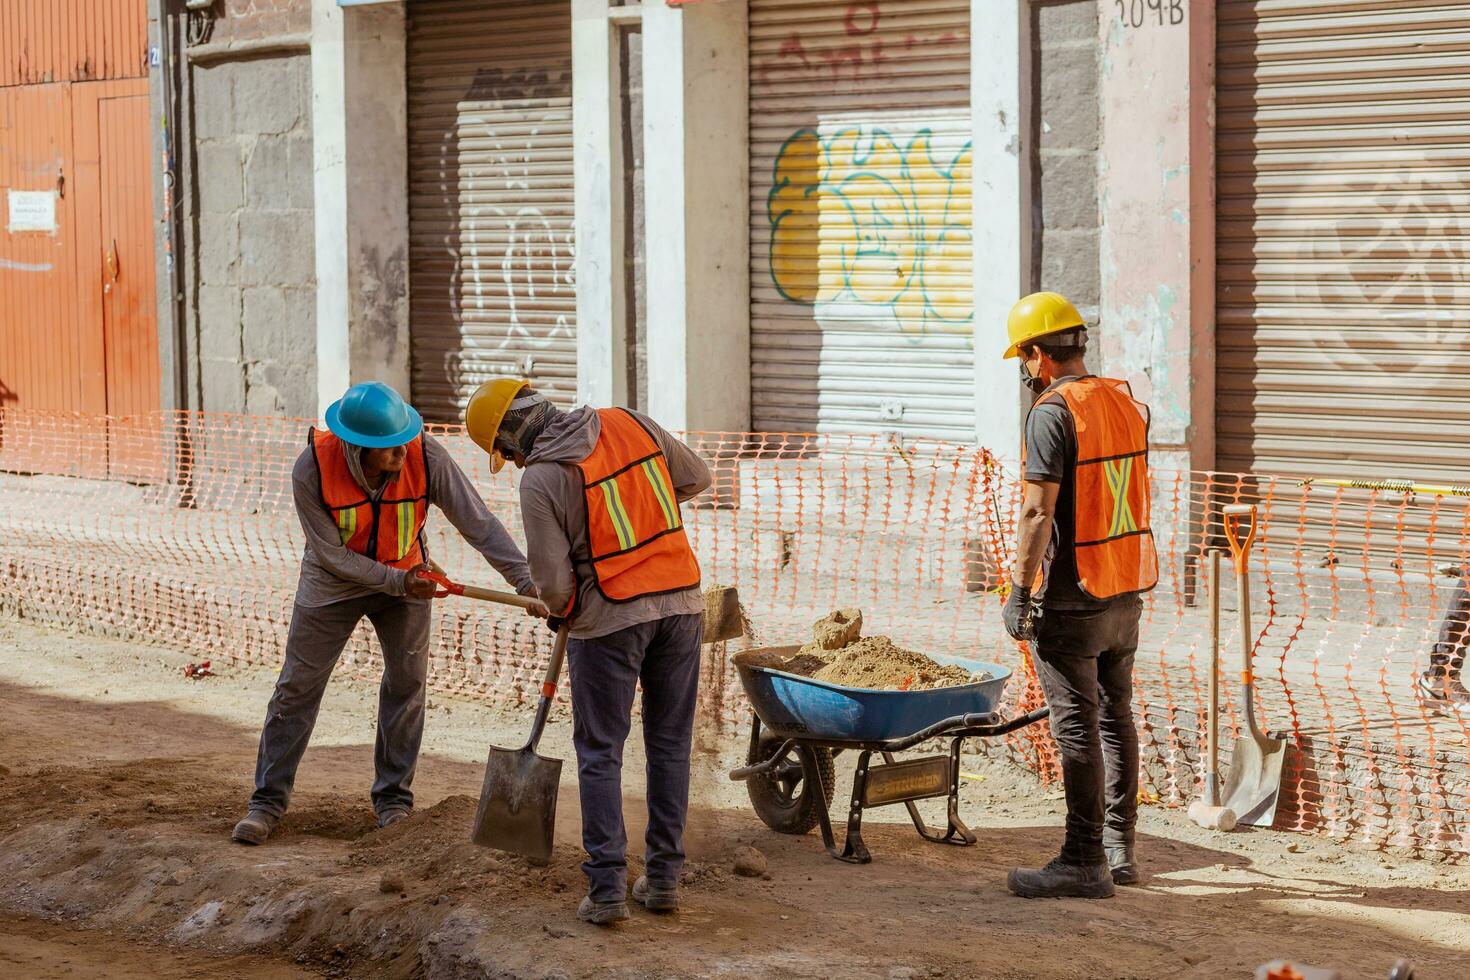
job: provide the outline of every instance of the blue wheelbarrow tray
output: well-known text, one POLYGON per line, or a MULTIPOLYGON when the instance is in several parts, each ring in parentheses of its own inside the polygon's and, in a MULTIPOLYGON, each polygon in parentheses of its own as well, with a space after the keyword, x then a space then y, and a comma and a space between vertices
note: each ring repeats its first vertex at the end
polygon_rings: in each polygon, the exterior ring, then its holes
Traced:
POLYGON ((921 690, 877 690, 842 686, 779 670, 775 666, 798 652, 800 648, 794 645, 744 651, 733 658, 747 695, 760 722, 774 736, 834 744, 848 743, 855 747, 880 743, 910 735, 946 719, 968 714, 995 714, 1011 672, 1002 665, 950 658, 945 659, 973 672, 985 671, 991 677, 976 683, 921 690))

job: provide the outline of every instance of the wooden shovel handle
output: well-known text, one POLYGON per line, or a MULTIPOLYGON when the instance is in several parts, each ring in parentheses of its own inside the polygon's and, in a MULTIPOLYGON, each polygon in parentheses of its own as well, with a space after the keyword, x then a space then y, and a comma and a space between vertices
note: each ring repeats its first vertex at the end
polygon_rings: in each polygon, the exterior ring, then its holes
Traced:
POLYGON ((459 584, 452 581, 440 571, 431 570, 418 573, 424 578, 435 583, 441 589, 434 594, 439 598, 454 595, 513 606, 528 610, 540 605, 539 600, 512 593, 459 584))

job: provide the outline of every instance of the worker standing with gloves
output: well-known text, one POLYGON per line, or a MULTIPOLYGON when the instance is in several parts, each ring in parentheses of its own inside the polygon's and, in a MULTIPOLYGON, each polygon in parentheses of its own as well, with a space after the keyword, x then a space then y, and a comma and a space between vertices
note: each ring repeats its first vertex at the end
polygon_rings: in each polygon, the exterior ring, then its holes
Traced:
POLYGON ((621 408, 560 411, 524 380, 505 377, 484 383, 469 401, 465 420, 470 437, 491 454, 493 472, 510 460, 523 469, 520 496, 532 578, 542 599, 553 612, 552 627, 569 622, 568 660, 589 893, 577 910, 581 920, 601 925, 627 919, 626 836, 622 812, 621 769, 636 687, 642 685, 648 816, 644 875, 633 885, 633 898, 652 911, 676 911, 688 804, 690 757, 703 626, 700 570, 683 529, 679 505, 707 489, 712 479, 703 459, 649 418, 621 408))
POLYGON ((1133 399, 1126 382, 1090 375, 1084 363, 1088 332, 1074 305, 1054 292, 1025 296, 1009 313, 1007 358, 1020 357, 1022 382, 1038 396, 1026 420, 1023 456, 1023 494, 1015 568, 1003 616, 1011 637, 1033 643, 1035 665, 1050 708, 1052 730, 1061 754, 1067 812, 1065 841, 1060 856, 1041 869, 1018 868, 1009 873, 1008 888, 1020 897, 1111 897, 1115 885, 1139 881, 1134 849, 1139 759, 1137 736, 1132 714, 1132 673, 1142 607, 1141 594, 1157 584, 1157 558, 1150 525, 1147 407, 1133 399))
POLYGON ((382 647, 384 670, 380 688, 372 803, 381 827, 408 816, 414 802, 411 787, 423 732, 433 583, 416 573, 428 567, 423 534, 430 503, 440 508, 456 528, 521 595, 534 595, 529 569, 518 548, 443 446, 422 432, 421 416, 385 383, 369 382, 355 385, 326 411, 327 433, 313 428, 293 470, 293 497, 306 540, 283 665, 266 716, 247 816, 234 827, 233 840, 246 844, 263 844, 283 815, 331 673, 353 631, 364 616, 372 623, 382 647))

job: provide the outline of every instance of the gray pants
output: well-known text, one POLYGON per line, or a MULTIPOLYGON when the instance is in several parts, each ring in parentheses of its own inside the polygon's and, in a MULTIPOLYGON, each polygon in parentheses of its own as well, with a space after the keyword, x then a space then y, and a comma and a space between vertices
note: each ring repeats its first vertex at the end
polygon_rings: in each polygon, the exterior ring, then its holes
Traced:
POLYGON ((1131 707, 1133 663, 1138 642, 1141 599, 1127 595, 1098 610, 1046 610, 1038 630, 1035 660, 1039 679, 1051 710, 1050 724, 1061 755, 1067 814, 1062 859, 1074 864, 1098 864, 1104 860, 1103 844, 1131 843, 1136 823, 1139 768, 1138 740, 1131 707))
POLYGON ((376 778, 371 788, 374 811, 413 806, 411 787, 424 728, 431 602, 383 594, 346 600, 319 607, 296 605, 293 610, 284 663, 268 708, 260 742, 254 791, 248 806, 280 816, 287 808, 297 770, 315 723, 328 680, 351 634, 365 615, 373 625, 383 650, 384 670, 380 686, 375 756, 376 778))
POLYGON ((676 883, 684 865, 683 834, 687 817, 691 745, 697 695, 703 623, 701 614, 666 617, 589 640, 571 640, 568 647, 573 713, 573 736, 577 756, 584 845, 588 858, 582 867, 589 880, 589 896, 600 903, 626 900, 626 836, 622 808, 621 769, 636 687, 642 682, 644 743, 647 762, 647 798, 646 872, 651 881, 676 883))

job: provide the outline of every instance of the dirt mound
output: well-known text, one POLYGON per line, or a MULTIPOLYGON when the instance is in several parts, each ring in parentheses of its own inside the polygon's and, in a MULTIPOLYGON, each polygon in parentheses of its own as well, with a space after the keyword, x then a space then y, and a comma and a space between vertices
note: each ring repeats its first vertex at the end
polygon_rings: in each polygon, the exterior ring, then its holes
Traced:
POLYGON ((812 641, 801 647, 799 652, 779 665, 778 669, 838 685, 877 690, 925 690, 979 682, 989 678, 985 672, 972 673, 959 666, 940 664, 923 654, 900 647, 886 636, 861 637, 862 611, 855 608, 835 611, 814 624, 812 641))

